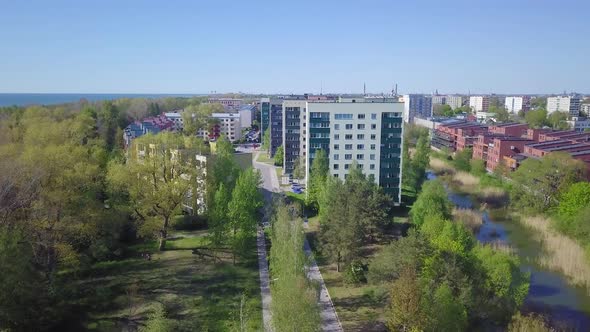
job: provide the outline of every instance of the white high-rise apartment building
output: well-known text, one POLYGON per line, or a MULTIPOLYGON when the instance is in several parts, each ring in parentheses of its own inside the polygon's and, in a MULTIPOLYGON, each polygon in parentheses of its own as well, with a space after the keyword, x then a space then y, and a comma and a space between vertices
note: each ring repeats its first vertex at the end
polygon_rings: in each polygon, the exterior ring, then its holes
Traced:
POLYGON ((446 100, 447 96, 443 95, 432 95, 432 105, 442 105, 446 104, 446 100))
POLYGON ((516 114, 517 113, 522 110, 526 111, 530 110, 530 97, 526 96, 508 96, 506 97, 505 98, 505 108, 508 112, 516 114))
POLYGON ((414 117, 419 116, 417 117, 426 118, 432 117, 432 100, 431 96, 427 96, 418 94, 409 94, 403 95, 404 109, 404 121, 408 123, 413 121, 414 117))
POLYGON ((488 112, 489 108, 489 96, 471 96, 469 100, 469 105, 474 112, 488 112))
POLYGON ((547 110, 548 114, 550 114, 557 111, 561 112, 565 112, 569 114, 569 116, 578 116, 580 112, 581 102, 581 98, 577 96, 559 96, 555 97, 551 97, 547 98, 547 110))
POLYGON ((446 97, 446 104, 450 106, 453 110, 454 109, 462 107, 463 103, 463 98, 462 96, 454 95, 449 95, 447 96, 446 97))

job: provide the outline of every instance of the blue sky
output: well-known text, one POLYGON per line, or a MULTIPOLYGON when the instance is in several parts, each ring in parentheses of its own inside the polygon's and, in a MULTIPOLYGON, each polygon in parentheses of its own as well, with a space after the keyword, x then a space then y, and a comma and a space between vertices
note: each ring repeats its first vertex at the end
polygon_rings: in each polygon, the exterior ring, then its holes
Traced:
POLYGON ((361 92, 364 81, 369 92, 389 91, 395 81, 400 92, 431 92, 437 89, 442 93, 558 93, 564 91, 590 92, 590 26, 589 22, 590 0, 568 1, 370 1, 145 1, 133 0, 71 1, 18 1, 0 0, 0 92, 159 93, 187 93, 232 92, 273 93, 361 92))

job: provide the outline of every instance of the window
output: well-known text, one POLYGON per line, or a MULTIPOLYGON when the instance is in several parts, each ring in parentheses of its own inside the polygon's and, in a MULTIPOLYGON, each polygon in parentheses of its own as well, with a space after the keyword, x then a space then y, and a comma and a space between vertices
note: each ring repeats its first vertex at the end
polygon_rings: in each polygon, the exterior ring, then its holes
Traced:
POLYGON ((376 134, 371 134, 371 140, 376 140, 376 134))
POLYGON ((362 170, 364 165, 362 164, 358 164, 357 168, 358 166, 358 169, 361 169, 362 170))
POLYGON ((357 139, 360 140, 364 139, 364 134, 357 134, 357 139))
POLYGON ((353 115, 351 114, 335 114, 335 120, 349 120, 353 119, 353 115))
POLYGON ((365 128, 365 124, 357 124, 357 129, 360 130, 364 130, 365 128))
POLYGON ((375 154, 370 154, 370 160, 375 160, 375 156, 376 158, 375 154))
POLYGON ((374 129, 372 130, 376 129, 376 124, 371 124, 371 129, 374 129))
POLYGON ((339 160, 339 154, 334 154, 333 159, 335 160, 339 160))
MULTIPOLYGON (((345 164, 344 167, 345 170, 348 170, 350 165, 351 164, 345 164)), ((346 174, 345 177, 346 178, 348 174, 346 174)))
POLYGON ((371 144, 370 147, 371 150, 375 150, 376 149, 376 145, 375 144, 371 144))
POLYGON ((332 175, 336 178, 340 177, 337 175, 339 174, 337 174, 332 175))
POLYGON ((339 168, 339 164, 333 164, 333 168, 334 170, 338 170, 339 168))
POLYGON ((375 168, 375 164, 370 164, 370 168, 369 166, 370 170, 374 170, 375 168))
POLYGON ((358 119, 365 119, 365 114, 358 114, 358 119))
POLYGON ((346 140, 351 140, 353 139, 353 135, 351 134, 346 134, 345 137, 346 140))
POLYGON ((353 125, 351 124, 346 124, 345 126, 345 130, 346 129, 348 130, 353 129, 353 125))
POLYGON ((339 144, 335 144, 334 146, 334 150, 339 150, 339 144))
POLYGON ((373 113, 371 115, 371 119, 376 120, 377 118, 377 114, 373 113))
POLYGON ((335 140, 339 140, 339 134, 335 134, 334 137, 335 140))
POLYGON ((346 144, 345 146, 345 150, 352 150, 353 145, 351 144, 346 144))
POLYGON ((362 154, 357 154, 356 157, 357 160, 364 160, 364 155, 362 154))
POLYGON ((339 124, 335 124, 334 126, 335 130, 339 130, 340 126, 339 128, 339 124))
POLYGON ((352 160, 352 154, 345 154, 345 160, 352 160))
POLYGON ((357 149, 360 150, 364 150, 364 144, 357 144, 357 149))

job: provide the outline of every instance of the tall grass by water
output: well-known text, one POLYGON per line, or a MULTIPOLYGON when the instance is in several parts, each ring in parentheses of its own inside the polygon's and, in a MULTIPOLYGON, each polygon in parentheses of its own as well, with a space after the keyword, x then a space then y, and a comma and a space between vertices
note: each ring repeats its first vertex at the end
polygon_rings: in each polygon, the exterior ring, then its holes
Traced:
POLYGON ((434 173, 438 175, 443 174, 453 174, 455 170, 447 163, 440 159, 436 158, 430 158, 430 167, 434 173))
POLYGON ((479 231, 483 223, 482 215, 478 212, 474 211, 470 209, 464 209, 454 208, 452 212, 453 218, 456 222, 459 222, 466 226, 473 234, 477 234, 479 231))
POLYGON ((578 286, 586 287, 590 294, 590 265, 587 260, 584 249, 573 240, 557 232, 550 227, 550 220, 543 217, 538 216, 534 217, 523 217, 521 220, 522 223, 536 232, 537 239, 541 241, 546 251, 540 254, 539 263, 543 266, 562 273, 574 284, 578 286))

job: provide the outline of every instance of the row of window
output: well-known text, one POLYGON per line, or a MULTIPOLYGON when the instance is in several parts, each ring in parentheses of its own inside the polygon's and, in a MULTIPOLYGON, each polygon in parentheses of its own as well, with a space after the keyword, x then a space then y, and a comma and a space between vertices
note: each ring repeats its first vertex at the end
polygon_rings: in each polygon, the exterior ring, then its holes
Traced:
MULTIPOLYGON (((333 164, 333 170, 339 170, 339 164, 333 164)), ((370 164, 369 166, 369 170, 375 170, 375 164, 370 164)), ((349 169, 351 164, 344 164, 344 169, 347 170, 349 169)), ((358 164, 358 168, 361 169, 363 169, 364 168, 362 164, 358 164)), ((336 174, 333 176, 338 177, 338 175, 336 174)), ((347 176, 346 174, 345 177, 347 176)))
MULTIPOLYGON (((336 114, 335 115, 335 119, 338 120, 346 120, 353 119, 353 114, 348 113, 342 114, 338 113, 336 114)), ((360 113, 362 114, 357 114, 357 119, 365 119, 365 114, 364 114, 360 113)), ((377 115, 376 113, 372 113, 371 115, 371 119, 375 120, 377 119, 377 115)))
MULTIPOLYGON (((353 139, 353 135, 351 134, 345 134, 344 137, 345 140, 351 140, 353 139)), ((357 140, 363 140, 365 139, 365 135, 363 134, 357 134, 357 140)), ((334 140, 338 140, 340 139, 340 135, 339 134, 335 134, 334 136, 334 140)), ((370 137, 371 140, 376 140, 376 134, 371 134, 370 137)))
MULTIPOLYGON (((345 150, 352 150, 353 148, 353 144, 345 144, 345 150)), ((357 144, 357 149, 360 150, 364 150, 365 146, 364 144, 357 144)), ((376 144, 370 144, 370 150, 376 150, 376 144)), ((334 144, 334 150, 338 150, 340 149, 340 145, 338 144, 334 144)))
POLYGON ((323 122, 317 123, 313 122, 310 124, 310 128, 329 128, 330 126, 331 125, 327 122, 323 122))
MULTIPOLYGON (((344 160, 352 160, 352 154, 344 154, 344 160)), ((364 160, 364 154, 357 154, 356 157, 357 160, 364 160)), ((374 154, 370 154, 369 157, 370 160, 374 160, 376 159, 376 155, 374 154)), ((334 154, 333 156, 333 160, 340 160, 339 158, 339 154, 334 154)))
POLYGON ((310 133, 310 138, 328 138, 330 137, 330 133, 329 132, 327 133, 310 133))
MULTIPOLYGON (((366 126, 365 124, 357 124, 357 130, 364 130, 366 126)), ((345 129, 348 130, 352 130, 353 128, 353 124, 345 124, 345 129)), ((340 124, 335 124, 334 127, 335 130, 340 130, 340 124)), ((378 127, 377 126, 376 124, 371 124, 371 129, 374 130, 378 127)))

